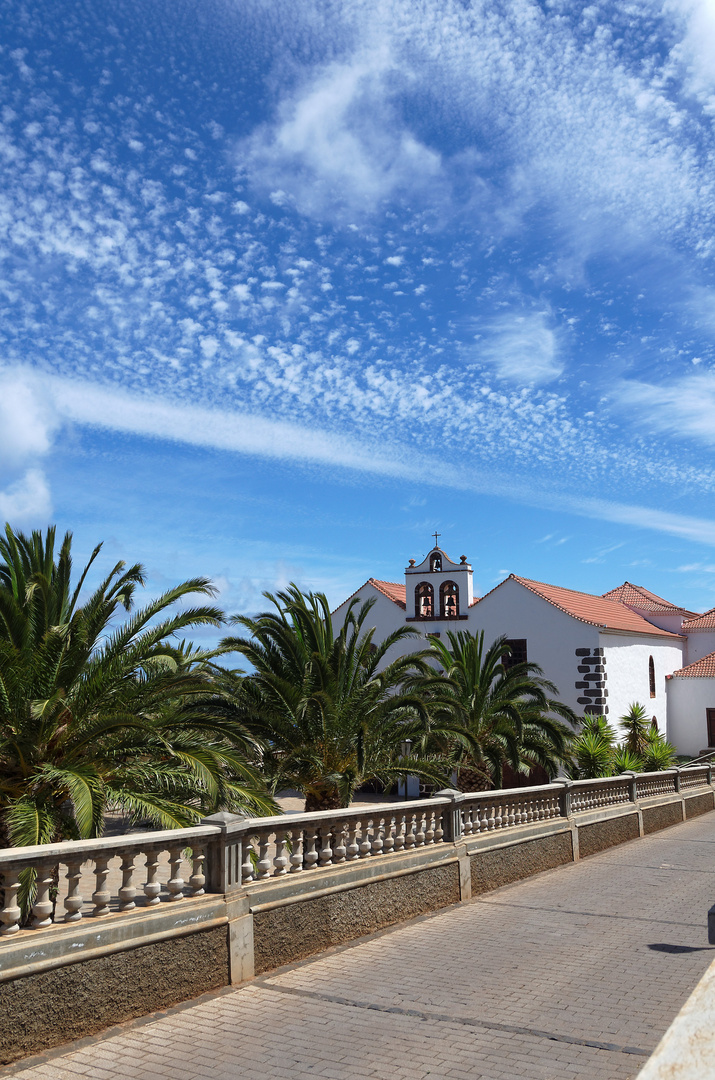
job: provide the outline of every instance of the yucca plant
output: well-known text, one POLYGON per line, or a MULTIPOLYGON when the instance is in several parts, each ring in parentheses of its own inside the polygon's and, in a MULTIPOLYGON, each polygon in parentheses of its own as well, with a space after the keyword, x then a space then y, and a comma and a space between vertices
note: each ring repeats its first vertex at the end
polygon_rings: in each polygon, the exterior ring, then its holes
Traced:
POLYGON ((574 760, 574 766, 571 771, 575 778, 587 779, 614 775, 614 755, 616 747, 616 732, 609 724, 606 716, 584 716, 581 729, 571 748, 574 760))
POLYGON ((674 766, 677 761, 677 750, 655 727, 651 727, 648 732, 646 746, 643 756, 643 769, 648 772, 665 770, 674 766))
POLYGON ((632 702, 626 714, 620 717, 619 725, 624 735, 624 744, 630 752, 638 758, 642 758, 646 751, 651 723, 648 717, 646 708, 638 702, 632 702))

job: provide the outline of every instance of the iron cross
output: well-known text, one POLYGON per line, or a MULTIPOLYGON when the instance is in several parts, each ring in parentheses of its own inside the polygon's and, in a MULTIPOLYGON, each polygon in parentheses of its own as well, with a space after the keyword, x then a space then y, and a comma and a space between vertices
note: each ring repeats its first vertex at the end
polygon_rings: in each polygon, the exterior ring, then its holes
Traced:
POLYGON ((439 546, 438 545, 438 539, 441 534, 437 532, 431 535, 434 535, 435 539, 435 547, 439 546))

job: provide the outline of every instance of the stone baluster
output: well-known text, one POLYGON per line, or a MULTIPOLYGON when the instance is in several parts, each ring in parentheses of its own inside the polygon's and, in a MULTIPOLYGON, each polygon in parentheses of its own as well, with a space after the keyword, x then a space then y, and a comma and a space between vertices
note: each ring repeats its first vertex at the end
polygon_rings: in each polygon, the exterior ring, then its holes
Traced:
POLYGON ((433 844, 435 839, 435 810, 427 810, 426 815, 425 845, 433 844))
POLYGON ((347 845, 348 827, 347 822, 342 822, 333 829, 333 855, 332 862, 336 864, 345 862, 347 854, 347 845))
POLYGON ((399 822, 396 817, 395 826, 394 850, 398 853, 404 850, 406 841, 406 823, 404 813, 399 814, 399 822))
POLYGON ((2 871, 2 884, 4 892, 4 906, 0 912, 0 921, 2 925, 0 929, 0 935, 5 936, 13 935, 19 931, 20 927, 21 910, 17 902, 17 896, 20 885, 19 876, 20 866, 6 865, 2 871))
POLYGON ((110 912, 109 904, 111 899, 111 891, 107 885, 109 856, 103 855, 98 855, 95 859, 95 871, 96 886, 92 895, 93 913, 95 917, 107 916, 110 912))
POLYGON ((413 812, 405 815, 406 820, 405 843, 405 848, 409 850, 413 849, 415 847, 416 837, 416 814, 413 812))
POLYGON ((258 874, 258 880, 265 880, 271 877, 272 862, 269 856, 269 849, 270 845, 269 840, 271 834, 267 831, 262 831, 259 835, 259 858, 257 866, 258 874))
POLYGON ((169 857, 170 875, 167 885, 170 901, 177 901, 183 899, 183 893, 184 881, 181 876, 182 850, 180 846, 173 845, 169 850, 169 857))
POLYGON ((476 815, 475 832, 482 833, 487 831, 489 827, 488 812, 488 804, 486 800, 482 800, 477 806, 476 811, 476 815))
POLYGON ((160 903, 161 884, 157 879, 159 864, 159 851, 149 848, 146 852, 146 867, 147 879, 143 890, 147 900, 147 906, 154 906, 160 903))
POLYGON ((194 845, 192 852, 192 871, 189 881, 189 885, 192 897, 200 896, 205 894, 205 887, 206 881, 205 870, 206 850, 203 845, 194 845))
POLYGON ((372 819, 367 819, 362 830, 362 839, 360 845, 360 858, 366 858, 370 856, 371 852, 371 837, 372 819))
POLYGON ((385 828, 384 817, 376 820, 373 831, 373 837, 371 847, 371 854, 374 856, 382 854, 384 845, 384 826, 385 828))
POLYGON ((394 832, 395 824, 395 815, 390 815, 385 820, 385 824, 383 846, 383 852, 387 855, 391 854, 394 850, 395 840, 394 832))
POLYGON ((81 869, 81 863, 79 858, 67 859, 67 870, 66 877, 69 883, 68 888, 68 893, 64 900, 65 914, 64 921, 68 923, 80 921, 82 917, 81 909, 83 905, 83 899, 80 891, 81 869))
POLYGON ((291 868, 290 873, 303 872, 303 831, 299 828, 291 830, 291 843, 292 849, 290 858, 291 868))
POLYGON ((51 896, 52 888, 55 883, 54 874, 54 865, 50 863, 42 863, 37 867, 36 876, 36 889, 35 900, 32 906, 33 919, 31 924, 33 929, 39 929, 44 928, 52 924, 52 917, 54 906, 51 896))
POLYGON ((495 804, 494 811, 494 828, 499 830, 502 826, 502 806, 499 804, 495 804))
POLYGON ((244 860, 241 869, 242 883, 248 883, 255 880, 255 872, 253 840, 246 837, 243 846, 243 856, 244 860))
POLYGON ((118 891, 119 907, 120 912, 132 910, 136 907, 135 899, 137 890, 134 884, 134 874, 135 868, 134 857, 134 851, 123 852, 121 865, 122 883, 118 891))
POLYGON ((281 831, 280 833, 276 833, 276 855, 273 861, 274 869, 274 876, 282 876, 288 873, 289 860, 287 855, 288 841, 287 835, 285 831, 281 831))
POLYGON ((465 804, 462 809, 462 827, 463 835, 467 836, 472 834, 475 830, 474 813, 474 807, 470 804, 465 804))
POLYGON ((319 857, 318 851, 316 849, 316 844, 318 837, 315 827, 309 825, 305 831, 305 841, 306 849, 304 858, 305 866, 307 870, 313 869, 317 864, 319 857))
POLYGON ((328 824, 321 826, 320 830, 321 846, 319 854, 320 860, 320 866, 326 866, 331 864, 333 855, 331 843, 331 828, 328 824))
POLYGON ((356 820, 352 820, 349 826, 349 834, 347 850, 347 861, 353 861, 359 859, 360 855, 360 846, 358 837, 360 822, 356 820))
POLYGON ((425 846, 425 815, 424 811, 419 811, 415 816, 416 827, 415 838, 415 847, 425 846))

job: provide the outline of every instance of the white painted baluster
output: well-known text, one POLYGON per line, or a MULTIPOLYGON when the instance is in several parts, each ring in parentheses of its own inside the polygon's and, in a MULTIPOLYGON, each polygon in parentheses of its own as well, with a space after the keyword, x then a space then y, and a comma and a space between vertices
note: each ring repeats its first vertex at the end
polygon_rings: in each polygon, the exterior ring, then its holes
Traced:
POLYGON ((320 827, 321 847, 319 854, 320 856, 320 867, 328 865, 332 862, 333 851, 331 845, 331 828, 328 824, 320 827))
POLYGON ((287 835, 285 831, 276 834, 276 855, 273 861, 274 868, 274 876, 282 876, 288 873, 287 869, 289 862, 287 854, 287 835))
POLYGON ((65 914, 64 921, 69 923, 81 920, 82 916, 81 909, 84 902, 80 892, 81 864, 80 859, 76 858, 67 861, 67 870, 66 877, 69 883, 67 895, 64 900, 65 914))
POLYGON ((133 852, 125 852, 122 856, 121 870, 122 876, 122 884, 118 891, 119 907, 120 912, 132 910, 136 907, 135 899, 137 890, 134 884, 134 872, 135 868, 133 852))
POLYGON ((245 837, 243 848, 243 856, 244 860, 241 868, 242 882, 247 883, 255 880, 254 850, 253 845, 253 838, 245 837))
POLYGON ((348 826, 346 822, 342 822, 334 828, 334 834, 333 863, 342 863, 346 861, 347 849, 347 836, 348 826))
POLYGON ((174 845, 169 850, 169 855, 170 877, 167 883, 167 887, 170 901, 177 901, 183 899, 183 893, 184 881, 181 876, 182 852, 182 847, 174 845))
POLYGON ((388 855, 392 853, 394 849, 395 841, 394 833, 395 821, 394 815, 389 815, 385 821, 385 825, 383 847, 383 852, 388 855))
POLYGON ((159 864, 159 854, 157 850, 149 849, 146 853, 146 867, 147 879, 143 890, 147 900, 147 906, 154 906, 160 903, 161 884, 157 879, 159 864))
POLYGON ((206 882, 205 867, 206 852, 204 847, 199 845, 195 845, 192 850, 192 871, 189 881, 189 885, 192 897, 200 896, 205 894, 205 886, 206 882))
POLYGON ((108 868, 109 858, 103 855, 98 855, 95 859, 95 868, 96 888, 92 895, 92 902, 94 907, 93 914, 96 918, 108 915, 110 912, 109 904, 111 899, 111 892, 107 885, 107 879, 109 872, 108 868))
POLYGON ((32 907, 33 918, 31 926, 35 929, 45 928, 51 924, 54 905, 51 898, 51 891, 54 884, 54 865, 49 863, 43 863, 37 867, 35 900, 32 907))
POLYGON ((11 865, 5 867, 2 872, 2 878, 4 894, 4 906, 0 912, 0 921, 2 925, 0 935, 7 936, 17 933, 20 928, 21 909, 17 903, 17 896, 20 885, 19 877, 20 867, 11 865))
POLYGON ((384 843, 384 818, 380 818, 375 820, 373 832, 373 837, 371 847, 371 855, 376 856, 382 854, 384 843))
POLYGON ((270 833, 264 830, 259 836, 259 858, 257 867, 258 873, 258 880, 264 880, 271 877, 271 870, 272 864, 269 855, 269 841, 270 833))
POLYGON ((302 829, 298 828, 291 831, 292 850, 290 858, 291 866, 291 873, 303 872, 303 833, 302 829))
POLYGON ((359 859, 360 853, 360 847, 358 838, 360 822, 356 820, 352 820, 349 826, 349 839, 347 849, 347 861, 353 861, 359 859))
POLYGON ((306 827, 305 836, 306 851, 304 856, 305 868, 308 870, 313 869, 316 865, 319 859, 319 855, 316 849, 316 844, 318 837, 316 830, 313 826, 306 827))
POLYGON ((372 819, 367 819, 362 828, 362 839, 360 845, 360 857, 365 858, 369 857, 371 850, 371 837, 370 833, 372 825, 372 819))

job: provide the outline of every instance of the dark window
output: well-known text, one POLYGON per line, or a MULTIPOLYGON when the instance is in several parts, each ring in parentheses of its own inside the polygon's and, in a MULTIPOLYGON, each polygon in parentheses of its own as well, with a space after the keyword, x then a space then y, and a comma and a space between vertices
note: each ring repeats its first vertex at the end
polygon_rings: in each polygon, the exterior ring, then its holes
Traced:
POLYGON ((459 590, 457 584, 453 581, 444 581, 440 587, 440 613, 442 617, 449 618, 456 618, 459 614, 459 590))
POLYGON ((433 618, 434 612, 434 593, 433 586, 427 582, 422 582, 415 587, 415 618, 429 619, 433 618))
POLYGON ((503 660, 503 665, 507 670, 513 667, 517 664, 527 662, 527 639, 507 639, 505 644, 509 646, 512 655, 505 656, 503 660))
POLYGON ((655 670, 653 657, 651 656, 648 661, 649 679, 649 683, 650 697, 652 698, 656 697, 656 691, 655 670))
POLYGON ((715 708, 706 709, 706 714, 708 737, 708 748, 715 747, 715 708))
POLYGON ((430 565, 430 570, 433 572, 441 572, 442 568, 442 563, 441 554, 436 553, 431 556, 430 565))

